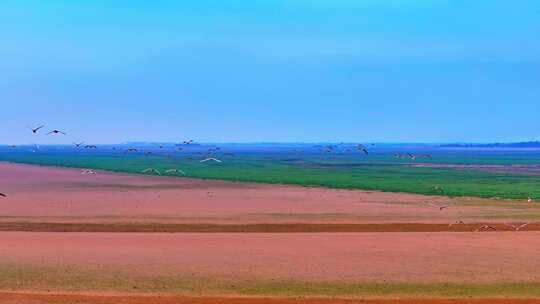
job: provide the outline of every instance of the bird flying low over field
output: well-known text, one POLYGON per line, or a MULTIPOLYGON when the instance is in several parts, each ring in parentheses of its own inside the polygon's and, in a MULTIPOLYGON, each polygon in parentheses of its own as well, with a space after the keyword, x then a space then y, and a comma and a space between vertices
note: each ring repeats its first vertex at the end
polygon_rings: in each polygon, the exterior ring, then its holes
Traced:
POLYGON ((55 129, 51 131, 46 134, 46 135, 57 134, 67 135, 68 134, 60 130, 56 129, 55 129))
POLYGON ((529 225, 530 225, 530 222, 525 223, 520 225, 507 224, 506 222, 504 225, 510 227, 514 229, 514 231, 519 231, 529 225))
POLYGON ((460 220, 453 223, 451 223, 450 222, 449 227, 451 227, 455 225, 462 225, 466 224, 462 221, 460 220))
POLYGON ((81 172, 81 174, 96 174, 96 172, 94 170, 90 169, 82 169, 81 172))
POLYGON ((439 209, 441 211, 451 206, 449 205, 437 205, 432 203, 428 203, 428 205, 439 209))
POLYGON ((497 229, 495 227, 487 225, 482 225, 482 226, 475 230, 474 232, 485 231, 497 231, 497 229))
POLYGON ((178 173, 183 175, 187 174, 185 172, 179 169, 169 169, 164 172, 166 173, 175 173, 179 174, 178 173))
POLYGON ((33 132, 31 133, 37 134, 38 131, 44 127, 44 125, 41 125, 35 128, 31 127, 27 127, 33 132))
POLYGON ((84 147, 84 148, 89 149, 97 149, 97 146, 95 145, 87 145, 85 146, 84 147))
POLYGON ((208 159, 201 160, 200 163, 209 162, 207 161, 212 161, 220 163, 222 163, 222 161, 218 159, 214 158, 206 158, 208 159))
POLYGON ((79 148, 80 147, 85 143, 83 142, 79 142, 81 143, 74 143, 72 144, 76 146, 75 147, 79 148))
POLYGON ((160 171, 159 171, 156 169, 152 168, 148 168, 140 172, 145 173, 153 173, 159 175, 161 175, 160 171))

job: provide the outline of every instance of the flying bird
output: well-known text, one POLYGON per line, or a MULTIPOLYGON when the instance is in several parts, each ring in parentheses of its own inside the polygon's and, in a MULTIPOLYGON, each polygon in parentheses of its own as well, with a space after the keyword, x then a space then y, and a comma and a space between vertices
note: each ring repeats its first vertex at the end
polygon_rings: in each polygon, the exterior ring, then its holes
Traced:
POLYGON ((187 174, 183 171, 179 169, 169 169, 164 172, 166 173, 179 173, 183 175, 187 174))
POLYGON ((97 149, 97 146, 95 145, 87 145, 85 146, 84 147, 84 148, 89 149, 97 149))
POLYGON ((44 125, 42 125, 35 128, 29 127, 28 128, 33 132, 31 133, 37 134, 38 131, 44 127, 44 125))
POLYGON ((94 170, 90 169, 82 169, 81 172, 81 174, 96 174, 96 172, 94 170))
POLYGON ((139 151, 135 148, 129 148, 124 151, 126 152, 135 152, 139 151))
POLYGON ((148 168, 144 170, 143 169, 142 173, 154 173, 158 175, 162 175, 161 174, 157 169, 152 168, 148 168))
POLYGON ((451 206, 449 205, 437 205, 432 203, 428 203, 428 205, 433 206, 431 207, 439 208, 440 212, 441 211, 451 206))
POLYGON ((194 142, 194 140, 192 139, 188 140, 183 141, 183 144, 190 145, 188 144, 193 144, 194 142))
POLYGON ((78 143, 73 143, 77 148, 81 147, 84 143, 85 142, 82 142, 78 143))
POLYGON ((497 231, 497 229, 495 227, 487 225, 484 225, 475 230, 475 232, 484 231, 497 231))
POLYGON ((6 194, 2 193, 0 193, 0 197, 2 197, 6 198, 8 196, 6 194))
POLYGON ((360 152, 361 151, 366 155, 370 154, 369 153, 369 152, 365 146, 360 144, 360 146, 359 144, 357 148, 360 152))
POLYGON ((523 227, 524 228, 530 224, 530 222, 526 222, 528 223, 525 223, 521 225, 518 225, 520 226, 505 223, 504 225, 512 228, 516 231, 520 231, 523 227))
POLYGON ((452 227, 454 225, 466 224, 462 221, 460 220, 453 223, 451 223, 450 222, 449 227, 452 227))
POLYGON ((66 135, 66 133, 60 130, 55 129, 53 130, 46 134, 46 135, 55 134, 59 134, 66 135))
POLYGON ((202 163, 210 161, 216 161, 214 162, 222 163, 222 161, 218 159, 214 158, 206 158, 208 159, 201 160, 200 163, 202 163))
POLYGON ((438 186, 434 186, 430 189, 435 192, 444 193, 444 189, 442 187, 438 186))

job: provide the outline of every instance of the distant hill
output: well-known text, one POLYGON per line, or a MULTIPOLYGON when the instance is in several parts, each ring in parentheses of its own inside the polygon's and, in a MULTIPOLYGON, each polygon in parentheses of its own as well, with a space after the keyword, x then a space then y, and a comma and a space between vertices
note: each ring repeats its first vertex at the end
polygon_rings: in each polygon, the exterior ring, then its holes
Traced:
POLYGON ((540 141, 530 141, 528 142, 506 143, 496 143, 480 144, 464 143, 446 144, 440 145, 440 147, 447 148, 540 148, 540 141))

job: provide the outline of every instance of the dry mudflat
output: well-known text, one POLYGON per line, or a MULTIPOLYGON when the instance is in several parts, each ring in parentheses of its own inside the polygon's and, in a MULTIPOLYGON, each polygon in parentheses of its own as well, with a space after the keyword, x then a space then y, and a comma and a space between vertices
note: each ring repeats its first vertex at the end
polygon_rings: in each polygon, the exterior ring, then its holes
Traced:
POLYGON ((410 194, 339 190, 136 175, 102 172, 93 175, 81 174, 81 170, 0 163, 0 191, 9 196, 0 200, 0 291, 0 302, 5 303, 396 303, 532 303, 540 296, 540 264, 540 225, 533 220, 540 210, 538 206, 518 201, 495 201, 473 198, 432 197, 410 194), (532 221, 518 232, 505 224, 532 221), (497 230, 472 232, 484 225, 492 226, 497 230), (441 211, 436 205, 449 205, 441 211))

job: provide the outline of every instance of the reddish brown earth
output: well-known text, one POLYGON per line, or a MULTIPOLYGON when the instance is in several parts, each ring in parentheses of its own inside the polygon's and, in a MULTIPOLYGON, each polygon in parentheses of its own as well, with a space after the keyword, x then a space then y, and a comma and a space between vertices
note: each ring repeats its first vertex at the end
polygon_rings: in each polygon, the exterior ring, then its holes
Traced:
POLYGON ((218 233, 180 233, 172 234, 150 233, 59 233, 1 232, 0 261, 14 265, 56 266, 69 265, 78 269, 118 272, 136 275, 167 275, 221 278, 225 280, 283 280, 358 282, 506 282, 540 282, 540 272, 530 270, 540 268, 540 261, 537 257, 540 246, 540 232, 458 233, 310 233, 266 234, 218 233))
POLYGON ((427 223, 398 223, 352 224, 299 223, 295 224, 282 223, 266 224, 262 223, 258 224, 173 224, 167 223, 163 224, 157 223, 60 223, 46 222, 42 223, 26 222, 0 222, 0 231, 52 232, 121 232, 194 233, 320 233, 343 232, 356 233, 367 232, 476 232, 493 232, 510 231, 515 232, 540 231, 540 223, 531 223, 518 230, 514 227, 520 227, 517 222, 513 227, 499 223, 472 223, 451 225, 447 224, 427 223))
POLYGON ((7 293, 0 293, 0 302, 14 304, 27 304, 25 303, 40 304, 44 303, 51 304, 67 304, 78 303, 82 304, 86 303, 99 304, 205 304, 463 304, 467 303, 472 304, 535 304, 540 303, 540 300, 495 299, 469 299, 465 300, 461 299, 446 300, 442 299, 415 299, 371 300, 349 299, 330 299, 324 298, 320 299, 314 298, 251 298, 223 297, 219 298, 215 297, 198 297, 200 298, 186 297, 156 296, 116 296, 49 294, 7 293))
MULTIPOLYGON (((235 298, 194 298, 158 297, 148 286, 149 298, 131 294, 114 297, 103 295, 21 293, 22 289, 46 290, 51 286, 55 292, 116 290, 116 284, 131 287, 131 281, 144 284, 172 283, 162 291, 176 291, 180 282, 193 281, 213 287, 225 282, 298 282, 302 284, 397 283, 401 284, 464 283, 468 284, 515 283, 534 284, 540 281, 540 261, 537 257, 540 246, 540 226, 536 221, 517 233, 501 223, 506 221, 515 222, 532 212, 525 203, 482 200, 473 198, 455 199, 408 194, 339 190, 134 175, 100 172, 95 175, 81 175, 80 170, 0 163, 0 191, 9 196, 0 200, 0 288, 17 293, 0 293, 0 302, 15 303, 331 303, 469 303, 469 301, 431 300, 372 301, 325 299, 235 298), (498 232, 471 232, 493 214, 500 215, 488 220, 498 232), (451 205, 442 211, 426 203, 451 205), (461 219, 467 224, 447 225, 461 219)), ((476 300, 472 303, 534 303, 525 301, 499 302, 491 300, 476 300)), ((211 294, 223 295, 222 289, 211 294)))
POLYGON ((430 223, 448 224, 458 219, 468 222, 482 221, 479 216, 496 212, 507 212, 524 215, 528 210, 496 208, 488 204, 484 207, 466 206, 443 197, 432 197, 410 194, 339 190, 278 185, 270 185, 135 175, 100 172, 95 175, 82 175, 78 169, 56 168, 4 163, 0 163, 0 191, 8 194, 8 199, 0 199, 0 222, 109 223, 202 223, 223 224, 286 223, 430 223), (443 204, 451 203, 452 207, 442 211, 427 204, 429 202, 443 204))

